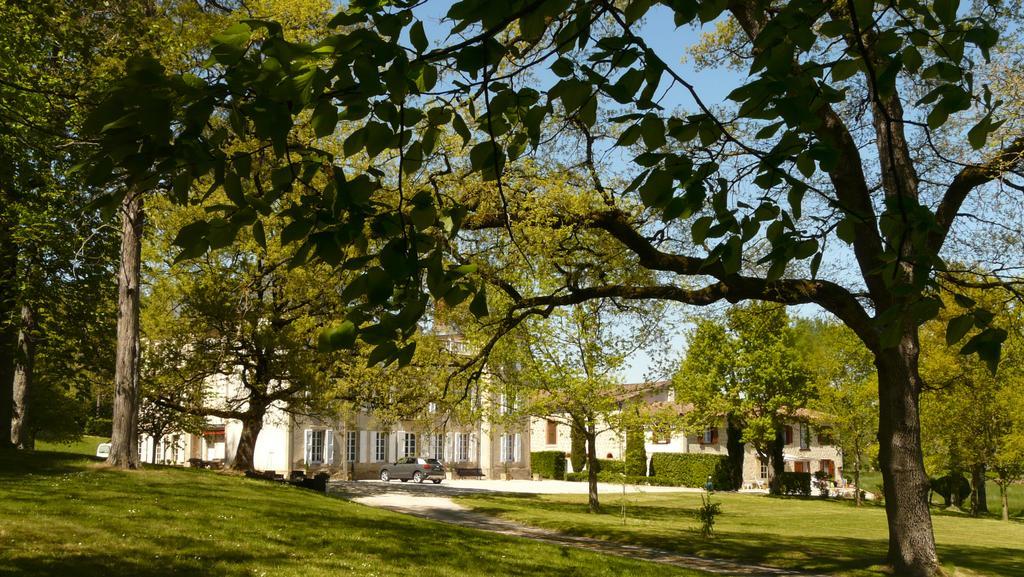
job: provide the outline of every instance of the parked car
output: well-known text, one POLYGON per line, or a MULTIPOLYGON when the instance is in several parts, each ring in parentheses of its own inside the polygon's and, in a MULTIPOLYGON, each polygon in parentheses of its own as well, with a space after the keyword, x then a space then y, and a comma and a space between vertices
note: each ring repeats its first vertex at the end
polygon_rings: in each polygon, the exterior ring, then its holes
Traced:
POLYGON ((111 445, 111 443, 102 443, 97 446, 95 456, 99 458, 105 458, 109 457, 111 445))
POLYGON ((400 460, 382 469, 380 473, 380 480, 387 482, 394 478, 405 482, 409 480, 419 483, 429 479, 435 484, 439 484, 445 476, 445 470, 443 465, 438 459, 409 457, 400 460))

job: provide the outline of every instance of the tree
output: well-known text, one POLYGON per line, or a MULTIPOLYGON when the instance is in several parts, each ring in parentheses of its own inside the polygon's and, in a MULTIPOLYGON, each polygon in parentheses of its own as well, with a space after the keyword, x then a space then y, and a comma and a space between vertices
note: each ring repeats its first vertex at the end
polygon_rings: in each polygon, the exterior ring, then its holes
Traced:
MULTIPOLYGON (((922 330, 922 352, 921 373, 928 388, 921 401, 927 409, 922 419, 925 462, 938 478, 942 473, 959 480, 965 473, 971 480, 971 514, 988 513, 986 489, 987 471, 998 459, 997 455, 1012 444, 1015 420, 1021 416, 1011 407, 1024 382, 1021 334, 1022 319, 1020 307, 1009 305, 1013 295, 1001 290, 982 292, 972 291, 971 296, 993 313, 992 326, 1008 332, 1003 361, 994 374, 981 363, 959 357, 956 347, 950 346, 947 334, 948 320, 965 315, 964 307, 949 298, 938 320, 925 324, 922 330)), ((952 501, 957 507, 968 497, 960 493, 960 483, 954 482, 951 486, 952 501)), ((1002 452, 1004 465, 1013 460, 1010 453, 1002 452)))
POLYGON ((878 420, 877 377, 870 353, 849 329, 838 323, 817 320, 800 322, 797 326, 799 347, 804 353, 804 361, 815 389, 810 405, 818 414, 817 421, 832 442, 841 449, 847 470, 852 468, 853 472, 856 505, 861 506, 861 492, 860 475, 870 457, 877 454, 877 440, 878 420))
MULTIPOLYGON (((629 418, 638 412, 629 408, 630 402, 619 382, 617 373, 630 353, 642 347, 652 334, 644 317, 631 330, 623 329, 626 317, 598 301, 555 311, 546 319, 530 322, 493 357, 492 370, 501 385, 518 398, 519 413, 556 420, 569 427, 572 435, 585 441, 588 478, 588 507, 593 514, 601 511, 597 487, 599 466, 596 445, 598 436, 610 431, 620 431, 641 426, 637 419, 629 418)), ((576 472, 580 463, 574 458, 573 467, 576 472)))
MULTIPOLYGON (((152 382, 152 404, 196 416, 214 416, 242 421, 242 431, 231 468, 251 471, 256 443, 271 406, 298 414, 318 412, 337 381, 346 377, 355 357, 349 353, 320 354, 317 341, 320 330, 341 315, 342 282, 326 265, 288 268, 298 255, 295 245, 287 245, 290 231, 269 218, 262 234, 222 240, 222 246, 200 259, 174 264, 169 256, 171 243, 203 212, 202 207, 177 208, 167 202, 151 202, 152 233, 146 251, 148 294, 144 307, 147 375, 152 382), (229 384, 225 398, 212 397, 209 385, 220 378, 229 384)), ((353 332, 342 324, 333 334, 336 339, 347 339, 353 332)))
MULTIPOLYGON (((973 79, 1001 38, 992 21, 1004 7, 998 1, 959 11, 957 3, 822 2, 697 1, 668 4, 676 25, 727 19, 734 29, 732 57, 744 67, 746 83, 728 96, 736 104, 714 107, 646 41, 640 20, 654 9, 651 1, 566 3, 524 0, 497 5, 483 0, 462 0, 447 14, 455 33, 448 44, 431 49, 413 2, 359 3, 335 16, 317 47, 286 41, 274 22, 248 21, 214 37, 211 54, 222 74, 205 84, 170 75, 141 59, 98 115, 101 146, 96 162, 135 183, 161 176, 180 185, 211 176, 217 184, 245 171, 245 159, 224 152, 233 139, 254 136, 265 142, 283 168, 270 198, 320 172, 333 175, 292 218, 307 224, 308 237, 374 220, 400 224, 377 229, 411 265, 386 271, 394 290, 351 295, 360 322, 383 308, 422 311, 422 276, 432 296, 456 304, 480 292, 480 282, 444 258, 438 237, 457 238, 464 229, 514 230, 521 198, 543 198, 544 190, 516 190, 503 184, 526 153, 550 146, 567 165, 597 167, 594 140, 635 157, 624 186, 598 178, 584 185, 606 200, 603 205, 565 205, 549 226, 600 231, 651 275, 587 284, 569 282, 556 293, 526 294, 513 285, 505 292, 516 301, 495 333, 504 333, 528 316, 594 299, 668 300, 697 305, 748 300, 817 305, 848 325, 873 355, 879 378, 879 458, 884 479, 889 535, 888 559, 896 572, 914 576, 941 574, 926 499, 928 483, 920 447, 919 326, 939 312, 939 290, 963 291, 947 265, 986 221, 1014 229, 1020 219, 976 217, 992 195, 1013 194, 1008 175, 1021 164, 1024 139, 1001 134, 998 104, 973 79), (329 135, 339 122, 356 123, 343 152, 375 158, 386 151, 404 172, 444 171, 435 154, 441 129, 451 129, 470 147, 469 170, 489 184, 474 188, 463 174, 451 174, 450 186, 406 204, 405 186, 377 172, 338 174, 328 156, 305 140, 290 140, 294 128, 309 125, 329 135), (398 192, 402 202, 383 202, 356 214, 333 211, 338 192, 377 199, 398 192), (672 114, 657 104, 665 78, 696 105, 672 114), (542 92, 519 81, 542 66, 558 77, 542 92), (230 131, 211 138, 205 121, 213 115, 236 118, 230 131), (609 119, 618 129, 595 133, 591 130, 614 103, 627 109, 609 119), (581 130, 586 146, 569 146, 571 127, 581 130), (143 113, 151 107, 170 111, 158 119, 143 113)), ((969 339, 963 349, 995 365, 1005 335, 972 308, 972 324, 956 336, 969 339)), ((1009 251, 982 265, 1002 283, 1019 283, 1009 251)), ((335 239, 341 250, 360 241, 350 235, 335 239)), ((414 327, 422 312, 403 318, 401 327, 414 327)), ((378 330, 378 322, 359 323, 357 332, 378 330)), ((364 265, 378 268, 381 255, 373 255, 364 265)), ((395 342, 409 338, 403 330, 393 331, 395 342)), ((395 344, 380 350, 398 358, 395 344)), ((225 213, 245 208, 240 198, 225 213)), ((191 246, 210 242, 199 234, 191 246)))
POLYGON ((771 464, 772 476, 769 482, 773 492, 779 492, 779 480, 784 467, 785 426, 794 420, 812 395, 809 379, 796 348, 796 334, 783 307, 767 302, 729 308, 723 321, 705 319, 689 334, 687 355, 674 378, 677 400, 693 404, 694 409, 686 416, 690 426, 699 429, 718 425, 724 417, 730 426, 730 437, 735 436, 740 443, 730 444, 730 460, 734 470, 742 472, 743 463, 743 443, 750 443, 762 458, 771 464))

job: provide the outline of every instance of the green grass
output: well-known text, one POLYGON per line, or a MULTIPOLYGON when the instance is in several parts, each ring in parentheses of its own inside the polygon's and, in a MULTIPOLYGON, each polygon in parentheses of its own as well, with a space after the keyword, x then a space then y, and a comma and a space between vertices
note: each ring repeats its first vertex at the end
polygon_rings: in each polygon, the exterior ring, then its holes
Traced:
MULTIPOLYGON (((872 505, 858 508, 847 502, 773 498, 761 495, 715 493, 714 500, 721 503, 723 512, 717 519, 714 539, 701 539, 694 513, 701 503, 699 494, 653 493, 626 496, 627 519, 624 525, 621 516, 621 495, 612 493, 604 495, 605 514, 593 515, 586 512, 586 495, 504 496, 459 496, 458 502, 489 513, 526 523, 569 533, 711 557, 731 559, 818 572, 854 576, 880 575, 887 548, 887 527, 884 508, 872 505)), ((1003 577, 1024 575, 1024 523, 941 515, 933 518, 940 558, 953 575, 981 575, 1003 577)))
POLYGON ((208 471, 152 466, 136 472, 112 470, 92 459, 69 454, 0 452, 0 576, 88 577, 227 576, 317 577, 407 575, 582 577, 633 575, 640 577, 698 577, 706 574, 456 527, 374 509, 302 489, 208 471))
POLYGON ((37 441, 36 445, 36 449, 40 451, 45 451, 69 453, 79 455, 94 456, 98 445, 109 441, 108 437, 91 436, 87 435, 74 442, 61 443, 42 441, 37 441))
MULTIPOLYGON (((1008 490, 1008 503, 1010 517, 1016 519, 1024 519, 1024 484, 1016 484, 1010 486, 1008 490)), ((1001 517, 1001 504, 998 484, 988 480, 986 484, 986 500, 990 517, 997 518, 1001 517)), ((861 483, 865 490, 876 492, 880 490, 882 479, 880 472, 867 472, 862 474, 861 483)), ((937 506, 942 503, 942 497, 936 494, 933 498, 933 503, 937 506)))

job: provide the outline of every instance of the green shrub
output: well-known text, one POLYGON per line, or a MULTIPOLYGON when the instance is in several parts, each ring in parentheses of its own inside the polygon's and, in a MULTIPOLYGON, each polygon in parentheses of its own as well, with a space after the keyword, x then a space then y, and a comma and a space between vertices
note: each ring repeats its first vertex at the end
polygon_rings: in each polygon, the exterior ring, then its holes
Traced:
POLYGON ((731 486, 731 467, 726 455, 678 453, 656 453, 652 456, 651 465, 651 476, 675 486, 680 486, 702 488, 710 475, 715 488, 719 490, 729 490, 731 486))
POLYGON ((565 478, 566 470, 566 458, 563 452, 559 451, 542 451, 540 452, 531 452, 531 464, 533 473, 537 474, 546 479, 556 479, 561 480, 565 478))
MULTIPOLYGON (((620 473, 611 473, 607 471, 602 471, 597 474, 598 482, 618 484, 623 483, 635 485, 653 485, 652 478, 644 476, 624 476, 620 473)), ((588 482, 588 471, 565 473, 565 480, 579 482, 588 482)))
POLYGON ((778 480, 780 493, 784 495, 790 495, 809 496, 811 493, 811 473, 787 472, 782 473, 778 480))
POLYGON ((619 460, 609 459, 598 459, 596 469, 599 474, 604 473, 618 476, 624 474, 624 462, 619 460))
POLYGON ((643 429, 639 428, 632 428, 627 431, 626 438, 626 444, 624 468, 627 475, 636 476, 645 476, 647 473, 647 458, 645 446, 645 435, 643 429))
POLYGON ((571 442, 570 461, 574 472, 579 472, 583 470, 586 462, 586 438, 583 431, 571 426, 571 442))
POLYGON ((586 482, 588 479, 588 474, 585 470, 580 472, 571 472, 565 473, 565 481, 586 482))
POLYGON ((112 419, 108 418, 100 418, 90 417, 85 424, 84 434, 89 435, 105 437, 110 437, 112 434, 112 419))

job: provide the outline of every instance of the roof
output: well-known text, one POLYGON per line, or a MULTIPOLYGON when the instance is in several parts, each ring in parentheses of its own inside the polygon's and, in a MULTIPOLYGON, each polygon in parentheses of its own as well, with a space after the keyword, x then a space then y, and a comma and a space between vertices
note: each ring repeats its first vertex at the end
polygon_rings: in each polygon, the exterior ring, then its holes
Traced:
POLYGON ((661 390, 671 385, 671 381, 665 380, 649 381, 637 383, 628 383, 620 385, 621 392, 617 396, 617 400, 626 400, 647 393, 661 390))

